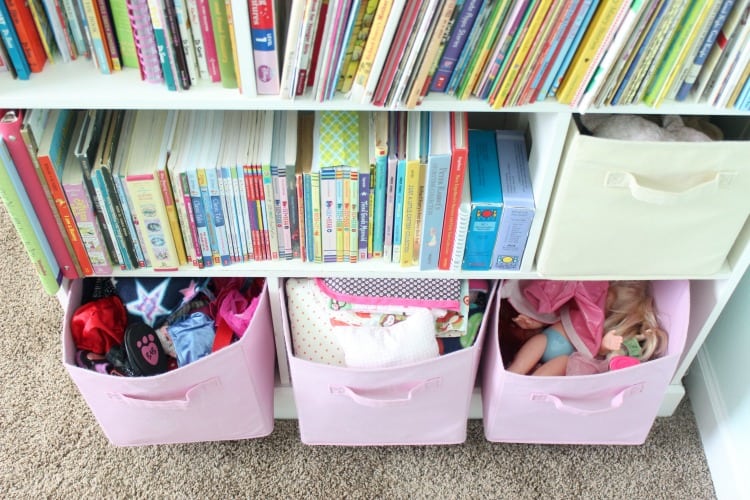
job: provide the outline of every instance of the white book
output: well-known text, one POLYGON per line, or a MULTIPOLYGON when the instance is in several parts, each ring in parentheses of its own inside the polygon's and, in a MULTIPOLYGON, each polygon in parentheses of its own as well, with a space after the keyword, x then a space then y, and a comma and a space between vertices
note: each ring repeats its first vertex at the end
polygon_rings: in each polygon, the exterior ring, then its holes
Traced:
POLYGON ((302 39, 302 34, 306 2, 300 0, 292 2, 290 14, 288 21, 288 25, 280 84, 280 91, 279 96, 283 99, 292 99, 295 95, 295 86, 298 73, 299 55, 301 50, 300 43, 302 39))
POLYGON ((471 212, 471 199, 469 173, 467 169, 462 190, 462 196, 457 215, 457 220, 454 238, 455 238, 450 267, 450 271, 459 271, 462 267, 463 256, 466 244, 471 212))
POLYGON ((197 4, 197 0, 184 0, 186 4, 189 24, 195 52, 196 64, 197 62, 199 76, 203 81, 212 81, 209 73, 205 50, 205 44, 200 26, 200 17, 197 4))
POLYGON ((228 7, 231 7, 231 16, 234 21, 232 25, 233 27, 237 54, 236 63, 236 70, 238 79, 239 89, 242 94, 247 97, 257 97, 256 76, 255 66, 253 55, 252 39, 249 21, 250 17, 247 0, 229 0, 228 7))
POLYGON ((174 4, 180 38, 181 38, 189 76, 192 85, 196 84, 197 81, 200 76, 198 67, 196 54, 189 17, 187 10, 186 0, 174 0, 174 4))

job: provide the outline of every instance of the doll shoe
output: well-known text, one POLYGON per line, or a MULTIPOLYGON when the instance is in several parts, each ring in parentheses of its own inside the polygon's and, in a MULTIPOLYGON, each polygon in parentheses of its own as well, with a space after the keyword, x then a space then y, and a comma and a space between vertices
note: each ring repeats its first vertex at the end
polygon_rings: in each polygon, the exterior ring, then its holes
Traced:
POLYGON ((143 323, 135 323, 128 326, 125 331, 124 340, 124 345, 127 358, 127 363, 132 367, 134 372, 144 376, 155 375, 167 371, 168 367, 168 361, 167 356, 153 328, 143 323))

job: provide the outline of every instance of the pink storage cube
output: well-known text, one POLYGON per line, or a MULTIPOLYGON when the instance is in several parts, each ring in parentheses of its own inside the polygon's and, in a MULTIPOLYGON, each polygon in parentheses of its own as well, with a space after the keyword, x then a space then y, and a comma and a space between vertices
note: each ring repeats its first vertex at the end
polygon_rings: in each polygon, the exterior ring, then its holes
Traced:
POLYGON ((273 402, 275 355, 272 324, 266 287, 246 333, 238 341, 188 365, 163 374, 147 377, 121 377, 98 373, 74 365, 75 348, 69 328, 71 317, 81 301, 81 281, 72 283, 62 334, 64 365, 111 443, 120 446, 244 439, 269 435, 273 429, 273 402))
MULTIPOLYGON (((433 359, 390 368, 360 369, 335 366, 309 361, 296 357, 293 352, 283 283, 281 284, 283 325, 293 389, 302 441, 307 444, 348 445, 452 444, 465 442, 470 401, 475 382, 487 320, 487 314, 483 319, 474 345, 433 359)), ((495 294, 494 285, 487 303, 489 312, 495 294)))
POLYGON ((685 280, 653 281, 653 293, 660 323, 669 335, 668 351, 663 357, 635 366, 594 375, 549 377, 521 375, 505 371, 502 362, 497 331, 499 304, 493 308, 482 364, 482 381, 483 423, 486 438, 491 441, 504 442, 580 444, 642 444, 647 437, 669 384, 674 374, 686 341, 690 307, 689 282, 685 280))

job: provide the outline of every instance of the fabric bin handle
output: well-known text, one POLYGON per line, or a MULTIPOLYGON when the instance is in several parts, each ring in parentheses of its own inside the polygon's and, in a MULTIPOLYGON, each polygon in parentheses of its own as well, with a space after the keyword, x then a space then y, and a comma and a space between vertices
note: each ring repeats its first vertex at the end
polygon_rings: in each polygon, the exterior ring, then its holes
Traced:
POLYGON ((661 190, 644 186, 633 173, 622 171, 611 171, 606 173, 604 184, 606 188, 628 188, 634 199, 647 203, 659 205, 672 205, 691 197, 716 191, 721 188, 727 188, 736 176, 738 172, 712 172, 710 178, 680 191, 661 190))
POLYGON ((346 386, 329 386, 330 394, 348 397, 358 404, 364 406, 377 408, 403 405, 407 404, 413 400, 415 394, 424 390, 434 389, 440 386, 442 381, 441 376, 429 379, 415 382, 408 382, 389 387, 376 388, 358 389, 346 386))
POLYGON ((624 403, 626 397, 643 391, 645 383, 640 383, 628 386, 616 393, 609 401, 607 405, 597 409, 589 409, 578 407, 564 401, 561 397, 550 394, 538 393, 531 393, 531 401, 549 402, 553 404, 557 410, 575 415, 584 416, 599 414, 614 410, 620 408, 624 403))
POLYGON ((130 407, 139 408, 167 410, 187 410, 201 394, 217 389, 222 385, 218 377, 214 377, 197 384, 189 388, 185 393, 183 398, 164 400, 145 399, 145 398, 119 393, 108 393, 108 397, 113 400, 120 402, 130 407))

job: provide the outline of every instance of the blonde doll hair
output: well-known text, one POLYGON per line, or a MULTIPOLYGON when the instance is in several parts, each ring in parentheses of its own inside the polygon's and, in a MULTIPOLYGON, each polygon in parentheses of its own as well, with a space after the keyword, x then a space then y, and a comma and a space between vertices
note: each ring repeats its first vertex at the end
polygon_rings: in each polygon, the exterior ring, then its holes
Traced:
MULTIPOLYGON (((635 338, 641 347, 641 354, 636 356, 640 361, 644 361, 661 356, 665 353, 668 341, 667 333, 659 326, 648 281, 612 281, 609 286, 604 331, 606 333, 614 330, 625 341, 635 338)), ((618 350, 607 354, 608 358, 615 355, 627 355, 627 351, 624 346, 618 350)))

